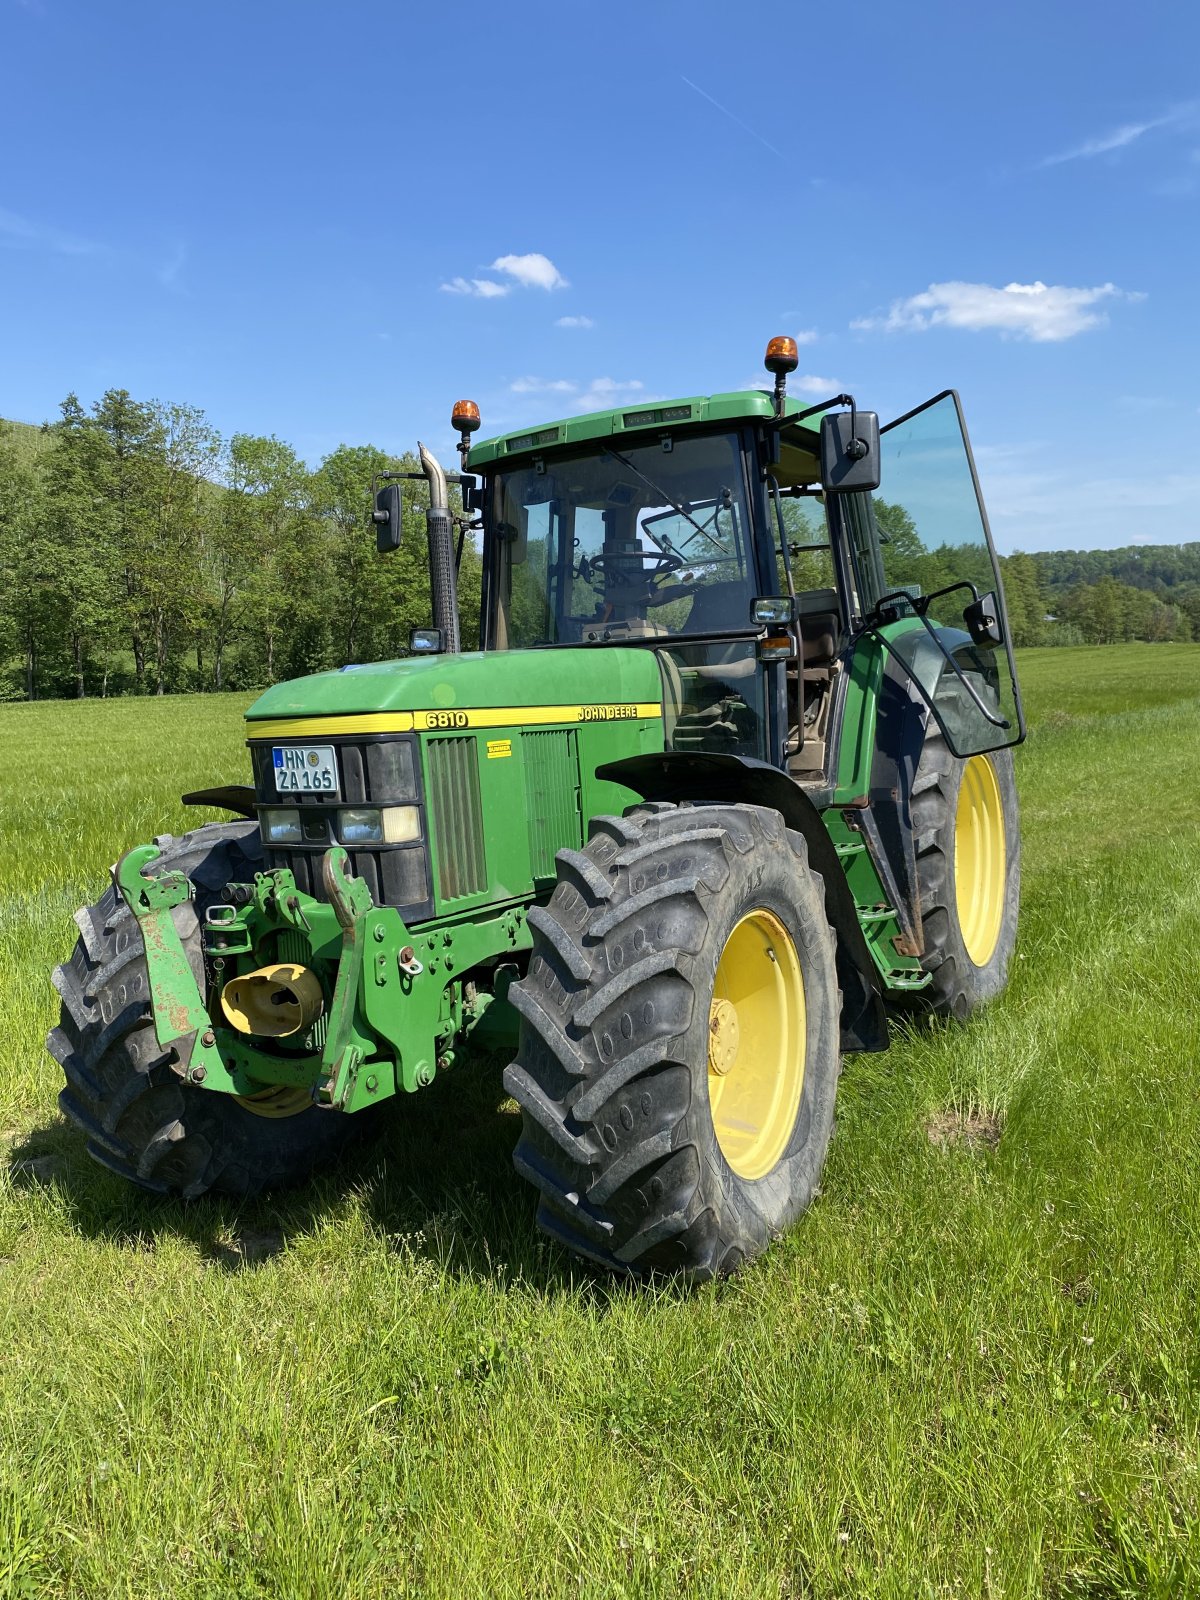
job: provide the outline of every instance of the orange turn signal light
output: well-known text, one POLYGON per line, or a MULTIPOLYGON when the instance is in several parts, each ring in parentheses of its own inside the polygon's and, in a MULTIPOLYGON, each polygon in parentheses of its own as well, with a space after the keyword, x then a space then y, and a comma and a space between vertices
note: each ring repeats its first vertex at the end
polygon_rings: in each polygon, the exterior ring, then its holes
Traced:
POLYGON ((764 364, 768 371, 775 374, 787 373, 795 370, 798 365, 798 347, 795 339, 788 336, 777 336, 770 339, 766 349, 764 364))
POLYGON ((454 403, 452 411, 452 426, 457 430, 463 433, 473 433, 481 426, 481 418, 478 404, 471 400, 460 400, 454 403))

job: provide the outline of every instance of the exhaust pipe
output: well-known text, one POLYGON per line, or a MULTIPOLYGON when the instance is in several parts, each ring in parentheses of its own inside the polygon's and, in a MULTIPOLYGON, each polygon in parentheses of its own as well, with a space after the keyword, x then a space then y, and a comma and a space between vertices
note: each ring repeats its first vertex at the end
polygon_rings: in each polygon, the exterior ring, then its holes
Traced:
POLYGON ((288 1037, 307 1031, 322 1013, 325 1005, 320 984, 313 971, 294 963, 283 963, 264 967, 231 979, 222 990, 221 1005, 226 1018, 237 1031, 250 1036, 272 1038, 288 1037))
POLYGON ((453 523, 448 507, 447 479, 443 467, 418 440, 420 461, 429 485, 430 505, 427 515, 427 526, 433 617, 434 626, 441 632, 443 653, 458 653, 460 644, 453 537, 453 523))

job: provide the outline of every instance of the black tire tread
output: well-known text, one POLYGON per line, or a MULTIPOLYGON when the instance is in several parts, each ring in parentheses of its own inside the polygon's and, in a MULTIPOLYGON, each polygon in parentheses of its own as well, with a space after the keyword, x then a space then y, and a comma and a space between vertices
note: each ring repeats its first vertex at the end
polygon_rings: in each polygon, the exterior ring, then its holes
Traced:
MULTIPOLYGON (((712 958, 705 946, 709 901, 725 886, 733 859, 759 849, 789 849, 797 870, 814 878, 823 906, 823 886, 809 868, 803 837, 788 832, 777 813, 750 806, 679 806, 663 802, 593 819, 586 848, 559 852, 559 882, 546 906, 529 916, 534 945, 527 975, 509 994, 524 1023, 518 1057, 505 1072, 505 1086, 523 1111, 523 1126, 513 1165, 539 1192, 538 1227, 566 1248, 615 1272, 683 1269, 696 1279, 728 1272, 761 1248, 763 1240, 746 1236, 736 1215, 717 1216, 704 1197, 699 1150, 678 1137, 691 1095, 689 1071, 677 1055, 699 994, 711 991, 712 958)), ((835 938, 823 921, 831 969, 835 938)))

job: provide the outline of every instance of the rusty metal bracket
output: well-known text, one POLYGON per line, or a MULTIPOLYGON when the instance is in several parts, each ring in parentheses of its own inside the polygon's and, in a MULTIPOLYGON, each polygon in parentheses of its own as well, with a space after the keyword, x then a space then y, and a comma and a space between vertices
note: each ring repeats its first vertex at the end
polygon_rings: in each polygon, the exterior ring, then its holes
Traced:
POLYGON ((158 879, 144 877, 143 869, 162 854, 155 845, 141 845, 125 853, 112 869, 114 884, 138 921, 149 967, 155 1027, 158 1040, 164 1047, 183 1036, 210 1027, 210 1020, 170 912, 191 897, 191 885, 181 872, 166 872, 158 879))
POLYGON ((339 845, 328 850, 322 859, 322 883, 342 931, 342 951, 328 1015, 328 1028, 322 1059, 322 1077, 314 1093, 314 1102, 321 1107, 343 1108, 353 1088, 356 1075, 369 1047, 354 1026, 364 964, 367 916, 375 907, 367 883, 350 875, 348 854, 339 845))
POLYGON ((111 869, 114 885, 138 921, 147 963, 152 1017, 158 1042, 165 1049, 171 1048, 176 1058, 176 1069, 188 1082, 210 1082, 210 1087, 235 1088, 215 1043, 212 1023, 170 912, 191 897, 192 887, 185 875, 173 870, 153 879, 145 876, 143 870, 162 855, 156 845, 141 845, 126 852, 111 869))

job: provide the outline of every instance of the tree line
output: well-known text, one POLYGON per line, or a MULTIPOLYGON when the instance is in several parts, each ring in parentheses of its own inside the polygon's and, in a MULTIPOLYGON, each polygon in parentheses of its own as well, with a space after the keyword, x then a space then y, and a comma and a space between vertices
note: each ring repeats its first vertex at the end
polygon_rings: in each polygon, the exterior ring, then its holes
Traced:
MULTIPOLYGON (((382 559, 376 553, 367 515, 373 475, 384 470, 417 471, 415 456, 395 457, 372 445, 341 445, 312 469, 280 439, 240 433, 223 439, 198 407, 135 400, 126 390, 112 389, 86 409, 72 393, 43 429, 0 423, 0 699, 240 690, 353 662, 405 655, 411 631, 431 620, 422 483, 406 484, 402 549, 382 559)), ((1010 618, 1017 645, 1200 639, 1200 543, 1100 551, 1018 553, 1001 558, 1010 618)), ((987 577, 960 569, 978 547, 925 548, 904 508, 876 499, 889 581, 917 583, 928 593, 960 576, 987 577)), ((464 648, 477 644, 481 560, 470 538, 462 551, 460 594, 464 648)), ((827 559, 802 554, 794 567, 801 588, 828 584, 827 559)))
MULTIPOLYGON (((125 390, 109 390, 87 410, 70 394, 57 421, 39 430, 0 424, 0 699, 254 689, 271 682, 353 662, 393 658, 406 652, 411 631, 431 619, 422 483, 405 484, 404 538, 399 552, 378 556, 368 516, 373 474, 385 470, 418 471, 414 455, 395 457, 374 446, 340 446, 312 469, 279 439, 238 433, 224 440, 197 407, 137 401, 125 390)), ((464 645, 476 643, 481 564, 473 543, 466 540, 460 572, 464 645)))
MULTIPOLYGON (((1134 642, 1185 642, 1200 638, 1200 541, 1176 546, 1133 546, 1111 550, 1017 553, 999 558, 1013 640, 1018 647, 1134 642)), ((899 586, 913 582, 926 594, 965 576, 983 587, 991 580, 983 544, 926 548, 904 507, 875 498, 875 518, 884 536, 883 555, 888 581, 899 586)))

